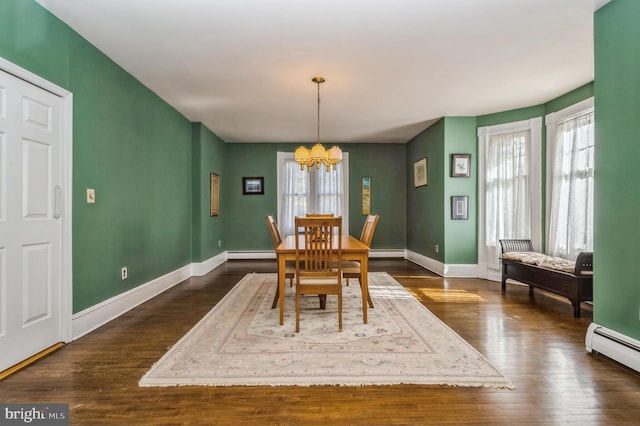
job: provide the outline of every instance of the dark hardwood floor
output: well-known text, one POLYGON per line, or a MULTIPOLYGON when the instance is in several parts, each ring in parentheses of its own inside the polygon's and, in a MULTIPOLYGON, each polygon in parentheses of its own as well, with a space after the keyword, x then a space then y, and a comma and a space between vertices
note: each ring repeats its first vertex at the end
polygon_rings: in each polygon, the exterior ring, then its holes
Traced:
POLYGON ((210 310, 247 272, 275 272, 275 261, 230 261, 203 277, 191 278, 97 330, 0 382, 0 403, 66 403, 70 404, 71 424, 85 425, 198 424, 393 424, 640 424, 640 375, 603 357, 586 353, 584 343, 586 330, 593 317, 588 307, 582 310, 582 319, 573 319, 570 302, 538 290, 531 301, 526 287, 511 284, 503 296, 499 283, 475 279, 442 279, 406 260, 371 259, 370 271, 388 271, 436 315, 471 344, 512 380, 516 390, 413 385, 348 387, 188 387, 140 388, 137 384, 142 375, 184 334, 210 310))

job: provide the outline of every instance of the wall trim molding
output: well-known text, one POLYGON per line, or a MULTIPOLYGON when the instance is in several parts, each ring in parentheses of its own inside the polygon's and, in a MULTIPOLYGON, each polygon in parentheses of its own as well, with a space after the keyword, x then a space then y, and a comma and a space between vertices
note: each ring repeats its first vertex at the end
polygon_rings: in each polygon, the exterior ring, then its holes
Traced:
POLYGON ((470 278, 478 278, 478 268, 476 264, 444 264, 444 277, 470 278))
POLYGON ((191 263, 191 276, 203 276, 212 271, 212 270, 225 263, 228 259, 227 252, 223 252, 206 260, 202 262, 196 263, 191 263))
POLYGON ((369 258, 406 258, 407 254, 407 250, 403 249, 373 249, 370 251, 369 258))
POLYGON ((406 250, 407 254, 405 258, 437 274, 442 277, 449 278, 479 278, 478 264, 446 264, 417 253, 410 250, 406 250))
POLYGON ((192 276, 192 265, 190 264, 185 266, 125 292, 108 299, 82 311, 77 313, 72 316, 72 338, 75 340, 93 331, 141 304, 151 299, 188 278, 192 276))
POLYGON ((442 277, 444 277, 445 270, 445 266, 443 263, 420 254, 410 250, 406 250, 406 259, 411 261, 433 272, 442 277))
POLYGON ((240 260, 263 259, 276 259, 275 252, 272 250, 261 250, 257 251, 227 251, 227 259, 232 260, 240 260))

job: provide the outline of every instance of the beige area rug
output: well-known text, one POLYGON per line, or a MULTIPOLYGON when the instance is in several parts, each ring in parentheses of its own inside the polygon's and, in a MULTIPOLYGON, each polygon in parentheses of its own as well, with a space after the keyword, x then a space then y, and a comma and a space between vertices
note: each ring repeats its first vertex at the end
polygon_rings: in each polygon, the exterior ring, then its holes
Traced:
POLYGON ((295 289, 286 285, 285 325, 279 326, 279 309, 270 309, 276 286, 276 274, 248 274, 191 330, 166 353, 140 380, 139 386, 206 385, 213 386, 248 385, 252 386, 367 385, 418 384, 512 388, 511 382, 478 352, 436 317, 387 273, 369 273, 369 285, 375 308, 368 310, 368 324, 362 324, 361 293, 356 279, 343 289, 343 332, 338 332, 337 297, 328 296, 326 311, 320 310, 317 296, 305 296, 302 302, 300 333, 295 333, 295 289))

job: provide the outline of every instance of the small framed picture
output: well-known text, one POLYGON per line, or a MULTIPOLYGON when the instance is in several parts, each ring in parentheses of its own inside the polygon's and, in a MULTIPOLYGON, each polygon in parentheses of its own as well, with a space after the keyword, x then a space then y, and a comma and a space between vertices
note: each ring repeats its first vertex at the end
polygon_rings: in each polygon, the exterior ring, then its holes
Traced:
POLYGON ((264 177, 242 177, 243 187, 243 195, 264 195, 264 177))
POLYGON ((219 216, 219 175, 212 172, 210 175, 210 216, 219 216))
POLYGON ((423 186, 428 184, 428 161, 426 157, 414 162, 414 186, 416 187, 423 186))
POLYGON ((451 177, 470 177, 471 155, 469 154, 451 154, 451 177))
POLYGON ((451 196, 451 220, 468 220, 468 196, 451 196))
POLYGON ((363 215, 369 215, 371 211, 371 177, 362 177, 362 197, 361 206, 362 204, 361 213, 363 215))

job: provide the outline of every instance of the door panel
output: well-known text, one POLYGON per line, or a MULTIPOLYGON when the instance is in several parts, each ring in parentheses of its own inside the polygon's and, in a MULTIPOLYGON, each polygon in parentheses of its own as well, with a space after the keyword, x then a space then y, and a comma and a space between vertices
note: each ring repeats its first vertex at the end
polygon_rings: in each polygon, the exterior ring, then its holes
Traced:
POLYGON ((23 247, 22 262, 23 260, 23 280, 22 284, 23 292, 23 320, 22 327, 27 327, 40 320, 52 317, 51 307, 50 286, 51 282, 50 275, 51 265, 50 244, 37 244, 23 247))
POLYGON ((54 211, 54 193, 62 184, 61 144, 61 124, 62 102, 61 98, 0 70, 0 348, 0 371, 5 369, 53 345, 62 340, 62 275, 62 221, 54 211))
POLYGON ((47 220, 50 216, 50 204, 51 198, 49 195, 52 187, 50 166, 51 162, 51 146, 47 144, 31 140, 23 139, 23 182, 22 186, 23 192, 23 218, 27 220, 32 219, 42 219, 47 220))

